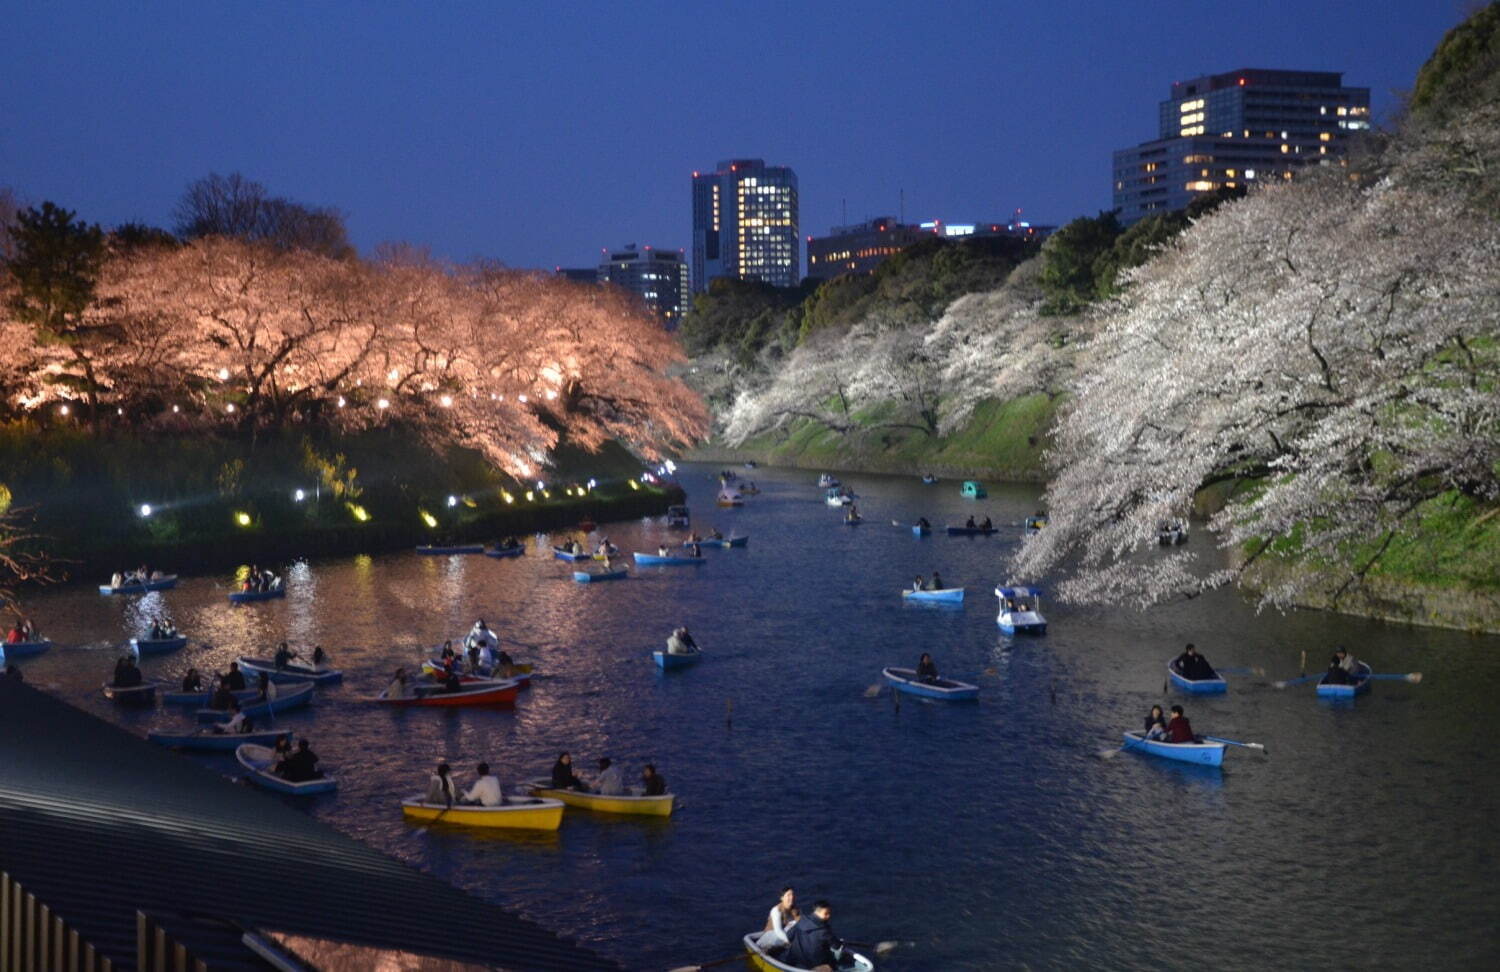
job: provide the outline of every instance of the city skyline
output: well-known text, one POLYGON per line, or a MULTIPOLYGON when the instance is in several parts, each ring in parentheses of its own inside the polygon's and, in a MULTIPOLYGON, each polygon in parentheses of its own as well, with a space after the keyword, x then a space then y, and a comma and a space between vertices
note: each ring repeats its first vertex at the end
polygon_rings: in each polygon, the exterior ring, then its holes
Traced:
POLYGON ((1358 4, 1329 1, 1268 21, 1262 11, 1229 6, 1171 19, 1151 4, 1074 2, 1040 11, 957 3, 919 15, 900 5, 758 7, 755 16, 648 3, 625 14, 584 5, 501 11, 474 4, 428 10, 413 5, 226 8, 179 6, 128 10, 101 3, 19 10, 12 19, 13 48, 0 77, 16 93, 0 136, 0 180, 30 202, 51 199, 105 225, 135 220, 165 226, 185 185, 209 172, 241 172, 279 195, 344 211, 353 243, 367 254, 383 241, 409 242, 451 259, 492 258, 522 268, 575 265, 591 258, 601 240, 640 239, 691 249, 690 173, 715 159, 753 157, 793 168, 800 178, 802 235, 899 211, 903 193, 908 223, 958 213, 1059 223, 1109 207, 1110 152, 1149 133, 1160 92, 1173 81, 1241 66, 1343 72, 1347 83, 1370 87, 1375 123, 1386 120, 1428 53, 1464 13, 1464 2, 1400 0, 1372 16, 1358 4), (648 90, 672 100, 672 117, 622 111, 620 98, 648 90), (756 98, 742 95, 750 68, 770 79, 756 98))

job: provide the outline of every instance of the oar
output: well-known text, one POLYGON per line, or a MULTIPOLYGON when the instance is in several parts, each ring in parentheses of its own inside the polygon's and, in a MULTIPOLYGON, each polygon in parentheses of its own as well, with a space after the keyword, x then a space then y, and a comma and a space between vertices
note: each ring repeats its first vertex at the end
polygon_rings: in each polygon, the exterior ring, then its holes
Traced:
POLYGON ((899 941, 891 940, 886 940, 875 944, 850 941, 845 941, 843 944, 851 947, 874 951, 879 956, 884 956, 895 950, 899 945, 899 941))
POLYGON ((1246 743, 1224 738, 1205 735, 1202 738, 1206 740, 1260 751, 1264 753, 1266 748, 1263 744, 1255 743, 1246 743))
POLYGON ((1265 676, 1265 669, 1258 667, 1225 667, 1217 669, 1218 674, 1265 676))
POLYGON ((1405 681, 1414 684, 1420 683, 1423 677, 1421 672, 1413 672, 1404 674, 1394 673, 1373 673, 1367 676, 1368 679, 1380 680, 1405 681))
POLYGON ((869 698, 874 698, 878 696, 885 684, 883 680, 868 687, 864 693, 864 697, 869 698))

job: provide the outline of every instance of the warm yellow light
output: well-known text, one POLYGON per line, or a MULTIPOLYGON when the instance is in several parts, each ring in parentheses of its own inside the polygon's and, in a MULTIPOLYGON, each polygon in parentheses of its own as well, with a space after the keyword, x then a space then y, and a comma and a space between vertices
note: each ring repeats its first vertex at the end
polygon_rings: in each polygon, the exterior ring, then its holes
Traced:
POLYGON ((427 527, 435 529, 438 525, 438 520, 431 514, 424 510, 419 510, 420 517, 427 527))
POLYGON ((529 502, 534 501, 534 495, 533 491, 528 490, 525 494, 525 499, 529 502))
POLYGON ((452 397, 448 395, 443 395, 440 399, 441 406, 445 408, 451 408, 453 403, 452 397))
POLYGON ((234 517, 237 524, 242 527, 249 527, 252 523, 252 517, 246 512, 241 511, 235 513, 234 517))
POLYGON ((550 491, 544 489, 542 492, 543 497, 548 499, 552 498, 551 497, 550 491))
POLYGON ((501 495, 505 503, 510 504, 514 503, 514 496, 507 491, 501 490, 501 495))
POLYGON ((367 522, 371 519, 369 513, 360 505, 352 503, 347 503, 346 506, 353 517, 360 522, 367 522))
POLYGON ((630 479, 632 480, 628 480, 630 487, 634 490, 639 490, 640 487, 634 479, 630 479))

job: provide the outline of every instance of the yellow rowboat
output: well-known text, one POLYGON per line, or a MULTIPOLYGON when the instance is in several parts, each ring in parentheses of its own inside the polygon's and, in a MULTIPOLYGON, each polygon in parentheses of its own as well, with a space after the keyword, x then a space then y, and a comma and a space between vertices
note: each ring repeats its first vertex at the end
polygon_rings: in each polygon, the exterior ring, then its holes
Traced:
POLYGON ((509 803, 493 807, 461 805, 456 804, 450 808, 442 804, 430 804, 414 798, 402 802, 403 816, 407 819, 490 829, 499 828, 555 831, 559 828, 564 808, 563 802, 552 799, 530 799, 523 797, 508 797, 509 803))
POLYGON ((609 796, 572 790, 551 789, 549 780, 543 779, 530 782, 527 787, 533 795, 559 801, 569 806, 604 813, 658 816, 671 816, 675 798, 673 794, 654 796, 627 795, 609 796))
MULTIPOLYGON (((759 972, 798 972, 802 967, 785 964, 766 952, 758 946, 757 941, 761 933, 755 932, 744 936, 743 941, 750 965, 759 972)), ((852 960, 852 964, 840 965, 840 969, 846 969, 852 972, 874 972, 875 964, 861 954, 846 947, 846 955, 852 960)))

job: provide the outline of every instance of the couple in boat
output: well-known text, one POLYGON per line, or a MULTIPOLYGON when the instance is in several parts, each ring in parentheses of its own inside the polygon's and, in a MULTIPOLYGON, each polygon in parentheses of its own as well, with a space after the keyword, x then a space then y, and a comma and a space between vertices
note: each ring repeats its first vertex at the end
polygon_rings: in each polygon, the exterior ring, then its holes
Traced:
POLYGON ((825 900, 816 900, 809 914, 803 914, 796 908, 794 888, 787 886, 769 913, 764 930, 756 941, 757 946, 783 964, 816 972, 832 972, 837 969, 853 968, 853 956, 845 950, 845 944, 834 932, 831 925, 831 905, 825 900))

